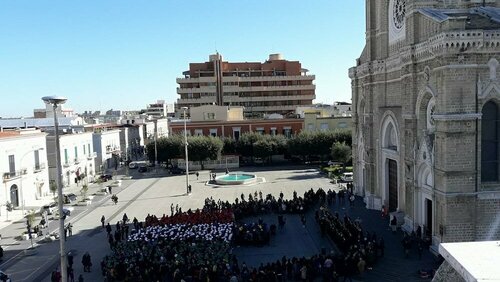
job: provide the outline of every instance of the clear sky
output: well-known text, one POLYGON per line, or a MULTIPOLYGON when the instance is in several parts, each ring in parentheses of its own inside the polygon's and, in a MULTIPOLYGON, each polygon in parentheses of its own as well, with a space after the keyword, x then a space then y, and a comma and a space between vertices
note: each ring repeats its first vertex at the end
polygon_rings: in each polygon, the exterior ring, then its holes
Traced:
POLYGON ((354 66, 364 46, 365 32, 364 0, 315 0, 311 1, 281 0, 226 0, 172 1, 86 0, 74 1, 39 0, 25 1, 0 1, 0 95, 2 99, 0 110, 0 117, 33 116, 33 108, 44 108, 41 96, 58 95, 68 97, 67 107, 79 112, 86 110, 138 110, 160 98, 172 104, 177 99, 175 79, 188 69, 190 62, 205 62, 216 49, 226 60, 235 62, 254 61, 264 62, 270 53, 281 53, 287 60, 297 60, 315 76, 317 102, 351 101, 351 92, 348 68, 354 66))

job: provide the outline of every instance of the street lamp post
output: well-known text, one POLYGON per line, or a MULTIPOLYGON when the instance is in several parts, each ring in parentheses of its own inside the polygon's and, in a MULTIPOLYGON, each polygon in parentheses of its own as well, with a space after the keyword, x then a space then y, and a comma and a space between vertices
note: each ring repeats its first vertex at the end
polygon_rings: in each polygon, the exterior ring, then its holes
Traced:
POLYGON ((45 103, 53 106, 54 122, 55 138, 55 142, 56 164, 57 172, 56 183, 58 191, 58 198, 59 222, 59 231, 60 253, 60 270, 62 278, 62 282, 67 282, 67 274, 66 263, 64 223, 63 206, 62 179, 62 172, 60 150, 60 145, 58 128, 59 128, 57 116, 57 109, 58 105, 65 103, 67 99, 63 97, 57 96, 46 96, 41 98, 45 103))
POLYGON ((155 168, 155 173, 158 165, 158 160, 157 143, 157 132, 158 130, 157 125, 158 121, 156 118, 154 121, 154 140, 155 158, 154 162, 155 168))
MULTIPOLYGON (((21 198, 22 210, 23 215, 24 217, 25 209, 25 202, 23 190, 23 175, 21 172, 20 185, 20 189, 22 200, 21 198)), ((32 150, 26 153, 21 157, 20 162, 21 168, 23 164, 23 159, 29 154, 34 152, 38 150, 39 151, 44 150, 44 148, 42 147, 34 150, 32 150)))
POLYGON ((188 196, 190 192, 189 189, 189 174, 188 155, 188 150, 187 135, 186 116, 187 107, 182 107, 184 118, 184 130, 185 148, 185 158, 186 176, 186 193, 188 196))

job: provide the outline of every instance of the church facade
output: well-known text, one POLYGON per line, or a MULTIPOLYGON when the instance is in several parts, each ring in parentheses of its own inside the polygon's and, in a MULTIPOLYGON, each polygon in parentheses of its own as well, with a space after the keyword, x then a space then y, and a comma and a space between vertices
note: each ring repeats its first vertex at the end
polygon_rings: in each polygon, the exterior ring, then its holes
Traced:
POLYGON ((353 119, 353 158, 356 193, 363 196, 368 208, 381 210, 384 206, 396 217, 403 229, 409 232, 419 227, 434 246, 442 242, 500 240, 500 0, 390 0, 386 1, 366 0, 366 44, 361 55, 349 72, 352 84, 353 119))

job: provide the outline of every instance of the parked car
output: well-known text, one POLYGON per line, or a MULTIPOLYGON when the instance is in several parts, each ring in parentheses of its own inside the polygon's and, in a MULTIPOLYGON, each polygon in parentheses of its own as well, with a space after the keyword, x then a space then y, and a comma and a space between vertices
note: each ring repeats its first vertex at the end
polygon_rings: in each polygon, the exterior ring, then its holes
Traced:
POLYGON ((138 164, 135 162, 130 162, 128 166, 130 169, 134 169, 138 168, 138 164))
POLYGON ((71 193, 69 194, 64 195, 64 202, 65 204, 69 204, 76 201, 77 200, 77 196, 75 194, 71 193))
POLYGON ((147 166, 141 165, 138 170, 138 171, 142 173, 143 172, 147 172, 147 166))
POLYGON ((53 203, 48 204, 41 207, 40 211, 40 215, 41 214, 47 213, 49 215, 53 214, 57 209, 58 207, 57 203, 53 202, 53 203))
POLYGON ((341 180, 345 182, 352 182, 353 180, 353 173, 351 172, 344 172, 341 176, 341 180))
POLYGON ((103 181, 105 182, 109 180, 113 180, 111 179, 113 178, 112 175, 108 174, 104 174, 99 177, 99 178, 103 181))
POLYGON ((185 170, 178 167, 174 167, 170 169, 170 173, 173 174, 185 174, 186 171, 185 170))
POLYGON ((330 160, 327 164, 329 165, 327 166, 331 166, 342 165, 342 163, 330 160))
MULTIPOLYGON (((66 216, 70 216, 72 211, 73 211, 74 208, 72 207, 63 207, 63 214, 66 216)), ((57 209, 54 214, 54 215, 58 217, 59 216, 59 212, 58 209, 57 209)))

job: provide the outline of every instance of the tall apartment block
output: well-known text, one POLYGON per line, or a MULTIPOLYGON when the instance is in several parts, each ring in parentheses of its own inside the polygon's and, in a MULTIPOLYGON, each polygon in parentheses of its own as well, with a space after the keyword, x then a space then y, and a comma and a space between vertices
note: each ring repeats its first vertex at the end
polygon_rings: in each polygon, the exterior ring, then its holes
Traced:
POLYGON ((176 107, 178 112, 181 107, 195 107, 203 105, 244 106, 244 115, 248 118, 257 118, 276 113, 286 116, 293 116, 297 106, 310 106, 315 98, 315 86, 313 82, 316 76, 307 74, 308 70, 301 67, 300 61, 290 61, 283 59, 282 54, 271 54, 268 60, 263 63, 257 62, 231 62, 223 61, 221 54, 209 55, 209 61, 202 63, 190 63, 188 71, 183 72, 184 78, 177 78, 178 87, 177 92, 179 96, 176 107))

